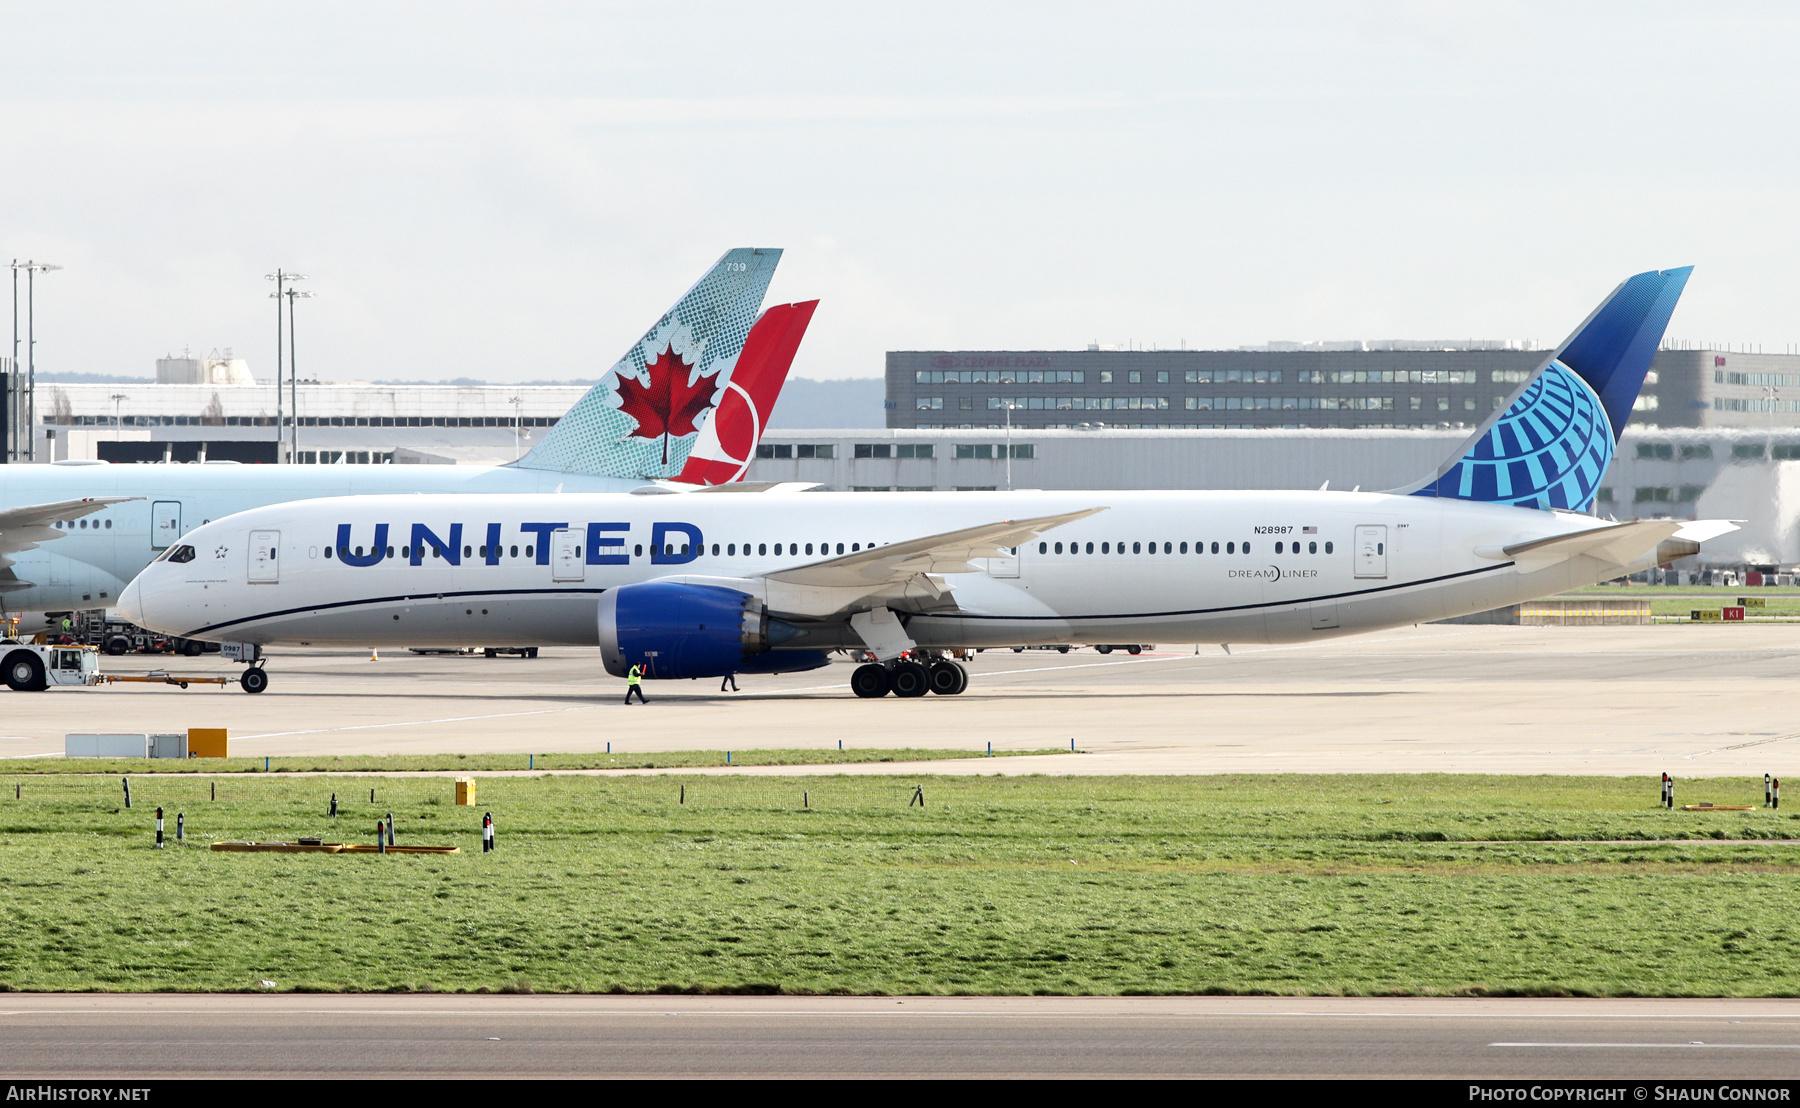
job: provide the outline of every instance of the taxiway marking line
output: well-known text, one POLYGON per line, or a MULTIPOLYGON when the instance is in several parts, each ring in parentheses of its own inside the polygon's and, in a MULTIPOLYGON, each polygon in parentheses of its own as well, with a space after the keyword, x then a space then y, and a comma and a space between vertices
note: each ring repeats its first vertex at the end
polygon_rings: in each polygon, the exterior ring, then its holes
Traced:
POLYGON ((1800 1050, 1800 1044, 1691 1043, 1578 1042, 1496 1042, 1487 1044, 1491 1047, 1522 1048, 1620 1049, 1725 1049, 1748 1050, 1800 1050))

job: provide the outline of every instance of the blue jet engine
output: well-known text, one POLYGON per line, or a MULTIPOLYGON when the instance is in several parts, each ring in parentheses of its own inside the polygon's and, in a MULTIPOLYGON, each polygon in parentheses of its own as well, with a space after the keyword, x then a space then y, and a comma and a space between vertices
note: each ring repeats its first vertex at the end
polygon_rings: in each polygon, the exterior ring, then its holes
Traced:
POLYGON ((769 615, 760 599, 724 586, 659 581, 628 584, 608 591, 599 598, 597 616, 598 639, 605 668, 610 675, 624 678, 633 664, 642 666, 645 676, 658 679, 717 677, 736 672, 792 672, 816 668, 828 662, 823 652, 815 650, 784 651, 768 657, 773 646, 804 633, 799 629, 769 615))

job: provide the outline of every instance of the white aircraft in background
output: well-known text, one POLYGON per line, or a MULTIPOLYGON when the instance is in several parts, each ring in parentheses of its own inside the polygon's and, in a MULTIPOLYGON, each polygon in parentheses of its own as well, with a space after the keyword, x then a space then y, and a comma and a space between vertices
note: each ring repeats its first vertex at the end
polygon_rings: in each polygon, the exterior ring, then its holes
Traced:
POLYGON ((280 502, 363 493, 506 494, 625 491, 659 479, 700 486, 738 481, 750 463, 817 301, 772 307, 758 318, 759 307, 782 251, 744 248, 729 251, 518 461, 504 465, 404 466, 239 465, 227 462, 200 465, 73 463, 0 466, 0 629, 10 616, 25 636, 49 627, 46 614, 112 606, 128 580, 192 528, 235 512, 280 502))
MULTIPOLYGON (((638 664, 654 679, 817 668, 835 648, 872 654, 850 680, 858 696, 958 694, 969 678, 948 653, 959 648, 1075 642, 1270 643, 1303 641, 1473 613, 1604 580, 1697 553, 1700 541, 1735 528, 1728 521, 1601 520, 1588 512, 1690 269, 1638 274, 1621 284, 1435 474, 1394 492, 1009 492, 887 495, 766 491, 732 494, 332 498, 256 509, 201 527, 131 582, 119 607, 135 623, 182 636, 254 645, 232 653, 250 660, 267 644, 598 644, 605 670, 619 677, 638 664)), ((243 682, 248 692, 267 687, 258 661, 243 682)))

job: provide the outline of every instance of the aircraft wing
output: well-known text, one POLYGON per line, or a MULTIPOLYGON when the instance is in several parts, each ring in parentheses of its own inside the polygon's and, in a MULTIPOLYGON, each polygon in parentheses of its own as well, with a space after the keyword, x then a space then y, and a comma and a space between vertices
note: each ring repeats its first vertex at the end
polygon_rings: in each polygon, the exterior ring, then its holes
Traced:
POLYGON ((984 567, 972 564, 973 560, 1009 556, 1009 549, 1050 530, 1106 510, 1100 507, 1051 516, 996 522, 882 546, 810 564, 765 574, 763 579, 781 586, 833 590, 847 604, 869 595, 903 585, 925 574, 981 572, 984 567))
POLYGON ((38 543, 63 537, 65 532, 51 525, 56 521, 79 518, 100 510, 112 504, 143 498, 139 497, 96 497, 40 504, 0 510, 0 569, 14 564, 6 555, 33 549, 38 543))

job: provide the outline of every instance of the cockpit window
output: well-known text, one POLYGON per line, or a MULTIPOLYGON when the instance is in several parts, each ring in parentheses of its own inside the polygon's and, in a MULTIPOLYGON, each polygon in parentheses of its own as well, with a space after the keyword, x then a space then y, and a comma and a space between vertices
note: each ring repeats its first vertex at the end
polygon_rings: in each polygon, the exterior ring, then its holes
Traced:
POLYGON ((172 548, 165 554, 163 560, 175 563, 184 563, 192 561, 195 556, 195 549, 190 545, 180 545, 172 548))

